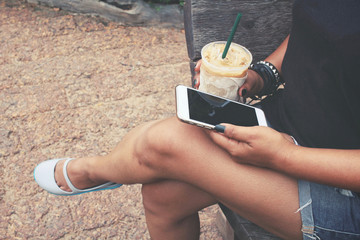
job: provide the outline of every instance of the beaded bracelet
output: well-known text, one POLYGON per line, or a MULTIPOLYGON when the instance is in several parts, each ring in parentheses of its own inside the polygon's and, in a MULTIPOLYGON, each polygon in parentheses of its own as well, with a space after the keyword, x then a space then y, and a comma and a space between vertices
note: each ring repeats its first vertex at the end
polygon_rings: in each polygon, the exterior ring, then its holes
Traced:
POLYGON ((264 61, 260 61, 258 62, 250 65, 249 69, 250 69, 256 72, 260 75, 264 82, 264 86, 260 93, 257 95, 260 97, 266 95, 271 95, 275 93, 280 85, 284 83, 279 72, 274 65, 269 62, 264 61))

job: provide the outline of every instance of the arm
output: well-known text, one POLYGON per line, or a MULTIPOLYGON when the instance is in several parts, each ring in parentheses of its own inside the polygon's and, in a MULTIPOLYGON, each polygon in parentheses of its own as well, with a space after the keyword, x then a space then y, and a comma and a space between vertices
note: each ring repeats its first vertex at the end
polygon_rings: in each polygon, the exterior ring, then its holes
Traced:
POLYGON ((273 167, 278 170, 286 173, 297 178, 305 179, 311 181, 355 191, 356 192, 360 192, 360 149, 352 150, 327 149, 309 148, 296 146, 295 148, 288 149, 288 156, 286 157, 279 158, 273 162, 273 167))
POLYGON ((239 127, 227 124, 223 124, 226 126, 224 134, 220 134, 212 131, 210 135, 213 141, 226 150, 233 158, 237 162, 269 168, 296 178, 303 179, 324 184, 360 192, 360 149, 352 150, 324 149, 310 148, 297 146, 286 139, 284 135, 270 128, 262 127, 239 127))
POLYGON ((279 47, 271 54, 264 60, 267 61, 273 64, 278 70, 281 73, 282 62, 286 51, 289 39, 289 35, 288 35, 279 47))

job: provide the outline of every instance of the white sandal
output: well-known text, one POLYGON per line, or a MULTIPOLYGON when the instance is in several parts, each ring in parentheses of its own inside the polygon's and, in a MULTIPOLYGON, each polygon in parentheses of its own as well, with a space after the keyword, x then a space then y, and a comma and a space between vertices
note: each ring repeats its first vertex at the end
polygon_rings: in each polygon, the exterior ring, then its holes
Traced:
POLYGON ((82 190, 74 187, 69 178, 67 172, 67 166, 70 161, 74 159, 70 158, 62 158, 60 159, 53 159, 45 161, 41 163, 35 168, 34 173, 34 178, 40 187, 44 189, 50 193, 57 195, 68 196, 76 195, 84 193, 103 190, 114 189, 123 185, 111 182, 108 182, 104 184, 94 187, 82 190), (63 167, 63 173, 66 181, 68 185, 71 190, 71 192, 64 191, 58 186, 55 180, 55 169, 56 165, 59 161, 67 159, 66 160, 63 167))

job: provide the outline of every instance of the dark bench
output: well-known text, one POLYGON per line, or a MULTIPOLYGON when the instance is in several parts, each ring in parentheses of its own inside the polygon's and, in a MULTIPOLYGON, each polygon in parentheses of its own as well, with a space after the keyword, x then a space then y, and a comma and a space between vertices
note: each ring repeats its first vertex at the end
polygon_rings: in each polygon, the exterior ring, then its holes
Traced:
MULTIPOLYGON (((209 42, 222 40, 226 41, 229 35, 237 14, 241 12, 243 16, 239 25, 233 41, 246 47, 251 51, 255 62, 265 58, 274 51, 290 32, 291 20, 291 12, 293 0, 221 0, 217 1, 207 0, 186 0, 184 7, 184 20, 187 46, 193 85, 194 67, 196 62, 201 58, 200 53, 202 47, 209 42)), ((265 240, 279 239, 233 212, 223 205, 219 204, 223 212, 234 231, 234 239, 265 240)))

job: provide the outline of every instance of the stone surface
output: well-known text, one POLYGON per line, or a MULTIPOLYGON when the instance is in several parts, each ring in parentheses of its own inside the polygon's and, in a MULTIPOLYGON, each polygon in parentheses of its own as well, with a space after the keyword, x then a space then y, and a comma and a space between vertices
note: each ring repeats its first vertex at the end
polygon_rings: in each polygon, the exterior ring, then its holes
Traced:
MULTIPOLYGON (((0 239, 149 239, 140 194, 140 185, 130 185, 111 191, 98 192, 71 197, 60 197, 48 194, 39 188, 33 179, 33 168, 44 159, 69 156, 76 157, 87 155, 104 154, 111 150, 124 135, 135 126, 146 121, 173 116, 175 112, 174 99, 174 87, 178 84, 190 85, 190 77, 184 32, 180 29, 145 28, 141 27, 124 27, 101 18, 73 15, 58 9, 51 9, 40 6, 30 5, 18 0, 0 0, 0 184, 0 239)), ((201 211, 201 239, 223 239, 215 225, 216 206, 201 211)))
POLYGON ((178 4, 168 4, 148 3, 142 0, 64 0, 26 0, 30 3, 46 5, 77 13, 101 16, 113 21, 129 26, 151 26, 172 27, 183 28, 183 8, 178 4))

